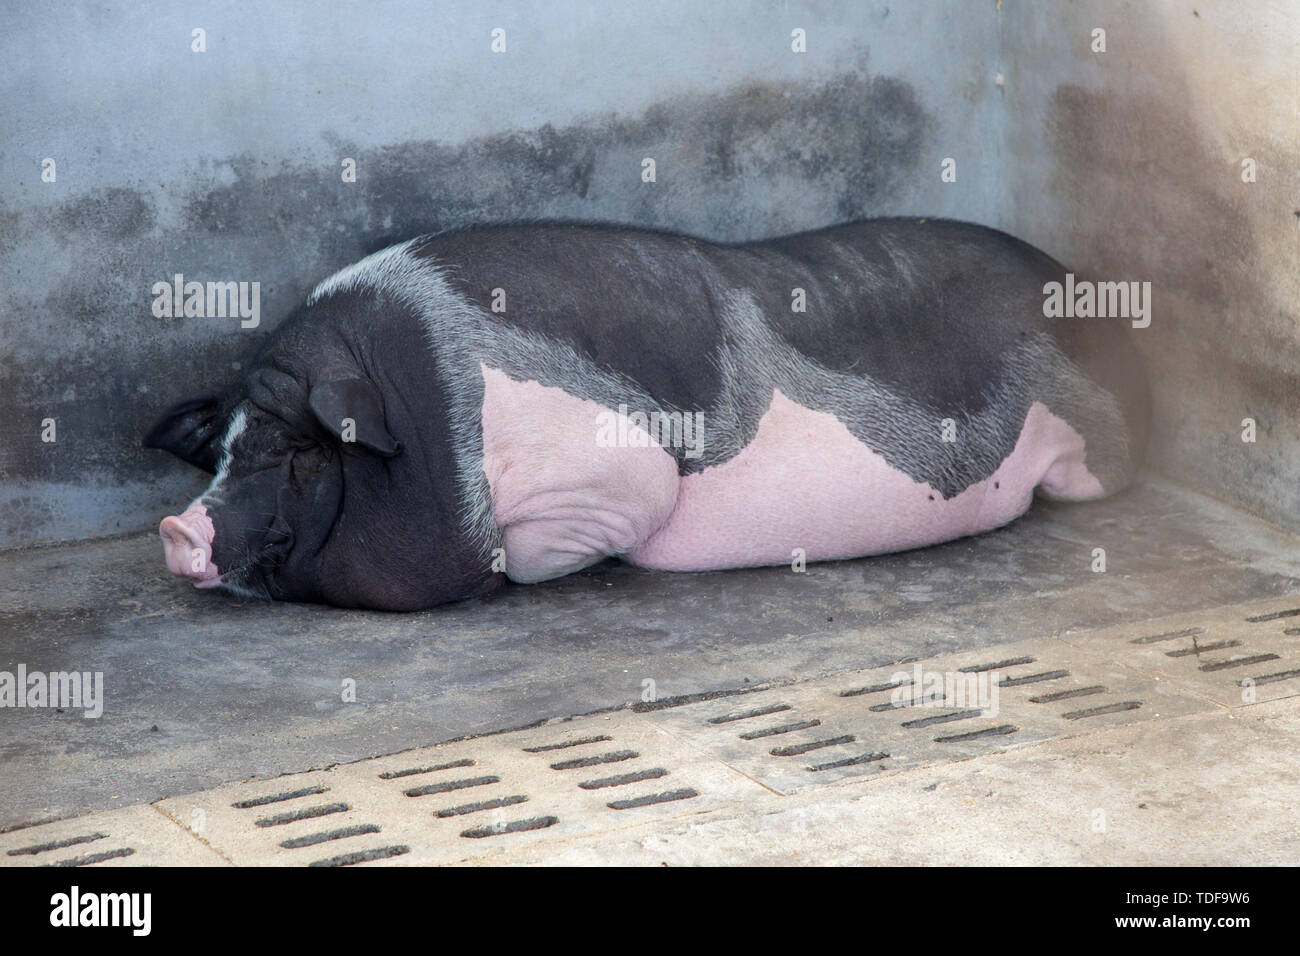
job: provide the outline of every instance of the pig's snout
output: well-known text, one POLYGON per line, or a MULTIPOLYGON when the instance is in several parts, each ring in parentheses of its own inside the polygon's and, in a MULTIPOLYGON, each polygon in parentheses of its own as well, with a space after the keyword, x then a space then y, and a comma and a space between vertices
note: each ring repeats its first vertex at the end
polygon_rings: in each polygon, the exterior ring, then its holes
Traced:
POLYGON ((196 503, 179 516, 170 516, 163 519, 159 529, 168 568, 173 574, 191 579, 200 588, 214 587, 219 584, 219 570, 212 561, 212 542, 215 535, 213 525, 203 505, 196 503))

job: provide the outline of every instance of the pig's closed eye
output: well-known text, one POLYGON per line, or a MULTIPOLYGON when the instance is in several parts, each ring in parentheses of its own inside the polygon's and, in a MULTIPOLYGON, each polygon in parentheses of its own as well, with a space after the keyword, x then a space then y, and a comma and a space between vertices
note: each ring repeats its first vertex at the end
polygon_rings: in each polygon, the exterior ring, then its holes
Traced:
POLYGON ((315 442, 295 447, 289 454, 289 468, 292 479, 299 481, 312 479, 322 471, 329 462, 332 456, 332 449, 315 442))

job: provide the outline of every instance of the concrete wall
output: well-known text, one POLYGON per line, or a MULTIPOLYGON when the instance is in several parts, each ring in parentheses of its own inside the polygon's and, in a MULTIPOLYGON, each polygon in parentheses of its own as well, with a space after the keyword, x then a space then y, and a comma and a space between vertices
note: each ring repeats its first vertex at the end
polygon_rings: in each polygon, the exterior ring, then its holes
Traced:
POLYGON ((198 473, 137 444, 159 409, 228 375, 318 279, 375 248, 421 232, 472 223, 534 217, 616 220, 730 239, 767 236, 863 216, 916 211, 993 221, 997 213, 995 149, 1001 112, 986 55, 997 46, 998 21, 991 5, 791 2, 706 4, 685 0, 645 4, 441 2, 423 0, 347 5, 330 17, 305 0, 259 6, 208 1, 186 5, 87 4, 78 12, 24 5, 10 11, 0 46, 5 81, 0 196, 0 547, 146 528, 202 488, 198 473), (246 331, 233 319, 157 319, 151 313, 151 286, 178 273, 200 281, 260 281, 262 326, 246 331), (944 189, 938 163, 954 152, 972 157, 970 188, 944 189), (658 183, 640 182, 641 159, 657 159, 658 183), (506 29, 506 53, 490 52, 491 29, 506 29), (808 53, 791 52, 791 30, 807 31, 808 53), (193 27, 205 28, 207 53, 191 52, 193 27), (357 160, 357 183, 343 183, 339 163, 357 160), (41 421, 56 419, 57 442, 41 442, 41 421), (56 159, 57 182, 40 180, 44 157, 56 159))
POLYGON ((1133 335, 1152 372, 1154 424, 1151 464, 1169 476, 1289 528, 1300 529, 1300 5, 1290 0, 1152 2, 1148 0, 1096 0, 1068 5, 1005 0, 1002 57, 1006 67, 1006 154, 1012 157, 1000 210, 1002 226, 1069 262, 1112 280, 1150 280, 1154 302, 1151 326, 1133 335), (1107 52, 1091 52, 1091 30, 1106 29, 1107 52), (1242 442, 1242 420, 1256 420, 1256 442, 1242 442), (1256 182, 1244 183, 1242 161, 1255 159, 1256 182))
POLYGON ((1155 281, 1158 312, 1143 342, 1158 371, 1156 462, 1176 476, 1294 527, 1300 519, 1295 388, 1297 200, 1294 67, 1300 16, 1285 1, 1256 3, 1244 27, 1233 3, 1046 3, 946 0, 851 3, 662 0, 655 4, 400 2, 349 5, 327 17, 305 0, 255 7, 212 1, 147 10, 128 4, 51 11, 27 4, 8 12, 0 45, 5 107, 0 119, 0 548, 146 528, 203 487, 198 474, 137 443, 161 407, 234 373, 267 331, 325 274, 393 240, 460 224, 547 217, 626 221, 729 240, 767 236, 864 216, 907 213, 958 217, 1002 226, 1091 271, 1155 281), (150 288, 179 272, 190 279, 261 282, 261 327, 245 331, 237 319, 155 319, 150 288), (1238 153, 1259 159, 1259 182, 1247 187, 1236 180, 1238 153), (1260 442, 1233 445, 1246 414, 1260 419, 1260 442), (1108 54, 1088 52, 1088 30, 1108 26, 1108 54), (640 182, 640 161, 656 158, 658 183, 640 182), (958 159, 958 181, 940 182, 942 158, 958 159), (808 53, 790 52, 793 28, 807 30, 808 53), (490 51, 492 28, 506 29, 506 53, 490 51), (357 160, 357 182, 341 181, 343 158, 357 160), (40 441, 45 418, 57 421, 57 442, 40 441), (191 51, 193 28, 205 29, 207 52, 191 51), (41 181, 41 161, 55 159, 57 181, 41 181))

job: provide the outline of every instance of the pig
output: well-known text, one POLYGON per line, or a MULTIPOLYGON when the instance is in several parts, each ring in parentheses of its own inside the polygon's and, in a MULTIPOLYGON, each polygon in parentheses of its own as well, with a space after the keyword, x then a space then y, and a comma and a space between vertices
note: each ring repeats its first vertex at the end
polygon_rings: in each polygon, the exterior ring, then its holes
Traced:
POLYGON ((1139 467, 1148 429, 1148 385, 1128 330, 1116 319, 1047 318, 1043 289, 1066 273, 1049 255, 1003 232, 958 221, 900 218, 861 221, 771 240, 721 245, 684 235, 606 225, 551 223, 481 227, 417 238, 379 251, 323 280, 265 340, 236 383, 179 402, 162 414, 143 439, 214 475, 206 492, 159 525, 168 569, 199 586, 266 598, 405 612, 486 595, 504 584, 552 580, 613 556, 648 570, 698 571, 854 558, 930 545, 1000 527, 1026 512, 1035 496, 1074 501, 1100 498, 1128 485, 1139 467))

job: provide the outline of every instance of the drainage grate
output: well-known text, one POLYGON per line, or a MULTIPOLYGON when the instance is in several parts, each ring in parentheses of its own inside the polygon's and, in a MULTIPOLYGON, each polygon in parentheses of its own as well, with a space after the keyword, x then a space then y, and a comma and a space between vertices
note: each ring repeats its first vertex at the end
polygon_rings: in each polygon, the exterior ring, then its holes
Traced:
POLYGON ((958 760, 1043 740, 1165 716, 1176 716, 1213 708, 1211 703, 1057 639, 1041 639, 759 690, 749 710, 736 714, 731 700, 709 700, 646 714, 644 718, 780 793, 790 793, 844 779, 958 760), (990 692, 996 682, 997 713, 957 698, 958 683, 971 690, 981 683, 990 692), (754 717, 780 711, 781 746, 774 748, 754 717))
POLYGON ((461 741, 304 774, 293 782, 245 783, 160 802, 157 807, 178 823, 202 820, 198 835, 234 863, 332 866, 448 863, 513 850, 539 840, 558 840, 716 808, 733 802, 773 796, 735 771, 683 746, 639 715, 624 711, 556 722, 519 731, 461 741), (268 795, 278 795, 273 828, 261 823, 268 795))
POLYGON ((67 867, 90 866, 224 865, 226 861, 217 853, 189 835, 153 806, 143 805, 98 813, 24 828, 0 834, 0 866, 26 865, 67 867))
POLYGON ((1300 629, 1293 627, 1300 612, 1300 597, 1293 595, 1250 604, 1182 614, 1140 628, 1129 625, 1068 635, 1063 639, 1098 654, 1105 655, 1231 708, 1300 694, 1300 629))
POLYGON ((783 794, 901 770, 963 760, 1040 741, 1300 694, 1300 598, 1293 597, 955 654, 791 684, 682 695, 612 713, 560 720, 526 729, 445 744, 273 780, 239 783, 183 797, 0 834, 0 865, 260 864, 330 866, 427 864, 487 859, 541 842, 553 843, 741 806, 748 810, 778 808, 783 794), (955 693, 980 683, 997 693, 997 710, 955 693))

